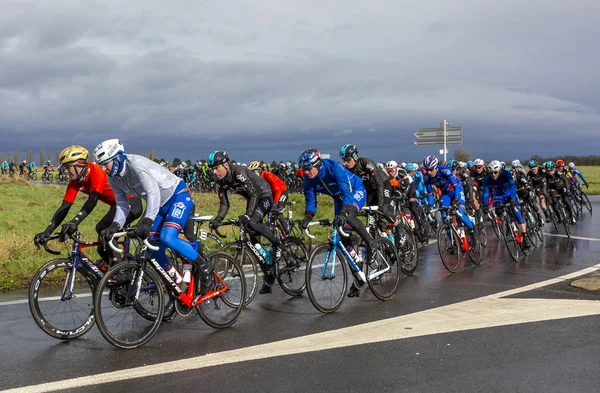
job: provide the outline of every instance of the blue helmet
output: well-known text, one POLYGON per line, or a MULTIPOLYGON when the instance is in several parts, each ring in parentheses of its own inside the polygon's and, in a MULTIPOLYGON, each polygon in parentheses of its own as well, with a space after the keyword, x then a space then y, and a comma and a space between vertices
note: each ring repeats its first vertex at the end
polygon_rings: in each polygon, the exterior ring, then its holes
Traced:
POLYGON ((409 172, 415 170, 416 170, 416 168, 415 164, 411 163, 407 163, 404 168, 407 172, 409 172))
POLYGON ((474 166, 474 162, 472 161, 467 161, 467 167, 470 168, 473 166, 474 166))
POLYGON ((438 160, 436 156, 430 155, 431 156, 427 156, 423 161, 423 165, 425 169, 433 169, 437 168, 438 164, 438 160))
POLYGON ((544 163, 544 167, 548 170, 554 169, 554 162, 553 162, 549 160, 544 163))
POLYGON ((532 159, 532 160, 529 161, 529 167, 532 168, 538 167, 538 165, 537 161, 536 161, 532 159))
POLYGON ((310 148, 301 153, 299 157, 298 162, 299 166, 304 169, 311 169, 314 167, 319 167, 322 163, 320 154, 316 148, 310 148))
POLYGON ((354 158, 358 156, 358 148, 353 144, 346 144, 341 148, 340 152, 340 156, 342 159, 349 158, 354 158))

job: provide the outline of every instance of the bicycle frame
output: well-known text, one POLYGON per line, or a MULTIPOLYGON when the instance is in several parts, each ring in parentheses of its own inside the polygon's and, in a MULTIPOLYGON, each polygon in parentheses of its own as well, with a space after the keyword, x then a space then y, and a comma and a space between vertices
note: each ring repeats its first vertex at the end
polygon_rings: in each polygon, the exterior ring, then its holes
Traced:
MULTIPOLYGON (((461 221, 460 227, 458 222, 457 217, 462 217, 461 213, 452 209, 448 207, 442 207, 438 210, 447 212, 444 218, 444 224, 448 224, 450 228, 460 241, 460 246, 463 251, 468 252, 470 248, 469 244, 468 239, 465 234, 465 229, 461 221)), ((452 236, 450 236, 451 241, 454 241, 452 236)))

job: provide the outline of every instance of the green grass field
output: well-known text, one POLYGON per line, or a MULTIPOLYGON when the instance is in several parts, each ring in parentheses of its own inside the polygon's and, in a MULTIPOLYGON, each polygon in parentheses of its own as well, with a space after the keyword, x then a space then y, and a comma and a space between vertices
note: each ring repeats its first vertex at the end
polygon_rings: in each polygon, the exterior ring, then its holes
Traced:
MULTIPOLYGON (((32 184, 19 180, 0 179, 0 290, 4 291, 27 287, 32 276, 41 264, 54 258, 42 249, 38 252, 33 243, 33 236, 46 228, 57 208, 61 205, 66 186, 32 184)), ((107 206, 99 202, 93 213, 79 226, 85 240, 96 241, 95 225, 107 211, 107 206)), ((215 215, 219 205, 219 200, 216 194, 203 194, 197 193, 193 196, 196 206, 196 213, 200 215, 215 215)), ((227 218, 234 218, 244 213, 246 202, 239 196, 233 194, 230 198, 231 206, 227 218)), ((325 196, 319 196, 319 209, 317 218, 325 217, 332 218, 333 210, 333 200, 325 196)), ((293 208, 294 219, 304 218, 304 197, 300 194, 292 194, 289 199, 297 202, 293 208)), ((81 193, 64 221, 71 219, 79 210, 88 197, 81 193)), ((227 227, 221 231, 229 237, 221 240, 226 244, 234 239, 233 228, 227 227)), ((67 256, 70 250, 66 246, 53 241, 51 247, 63 251, 63 256, 67 256)), ((325 240, 327 229, 318 227, 313 230, 320 240, 325 240)), ((97 255, 95 251, 88 253, 88 248, 85 253, 96 259, 97 255)))

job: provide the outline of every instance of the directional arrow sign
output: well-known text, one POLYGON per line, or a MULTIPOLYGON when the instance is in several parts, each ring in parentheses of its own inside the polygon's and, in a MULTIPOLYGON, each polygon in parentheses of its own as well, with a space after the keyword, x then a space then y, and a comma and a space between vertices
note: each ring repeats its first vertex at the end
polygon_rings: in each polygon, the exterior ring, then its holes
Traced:
MULTIPOLYGON (((444 130, 441 128, 430 128, 428 129, 419 129, 414 135, 419 139, 429 138, 434 137, 442 138, 443 140, 444 134, 444 130)), ((462 137, 462 127, 450 127, 452 128, 447 128, 446 133, 446 137, 462 137)))
MULTIPOLYGON (((414 144, 418 146, 425 145, 442 145, 444 144, 443 140, 419 140, 414 142, 414 144)), ((462 140, 457 140, 453 141, 446 141, 447 146, 448 145, 453 144, 462 144, 462 140)))
MULTIPOLYGON (((425 136, 417 137, 417 139, 422 140, 439 140, 443 142, 444 138, 443 135, 429 135, 425 136)), ((447 142, 448 141, 453 140, 458 140, 462 139, 462 135, 457 135, 459 136, 450 136, 446 137, 447 142)))

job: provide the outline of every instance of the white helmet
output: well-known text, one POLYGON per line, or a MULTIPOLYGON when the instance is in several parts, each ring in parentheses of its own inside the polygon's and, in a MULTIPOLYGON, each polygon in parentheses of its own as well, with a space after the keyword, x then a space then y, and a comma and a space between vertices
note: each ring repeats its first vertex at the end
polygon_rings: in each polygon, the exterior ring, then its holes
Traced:
POLYGON ((502 165, 500 161, 496 160, 492 160, 488 165, 488 170, 491 172, 497 172, 501 170, 502 169, 502 165))
POLYGON ((403 168, 406 166, 406 162, 403 162, 399 165, 403 168))
POLYGON ((102 165, 107 163, 111 161, 121 154, 124 154, 124 146, 120 143, 118 139, 111 139, 105 141, 101 143, 95 148, 94 153, 95 159, 98 164, 102 165))
POLYGON ((516 159, 512 161, 511 164, 513 168, 517 168, 522 167, 522 166, 519 160, 517 159, 516 159))
POLYGON ((572 169, 576 168, 575 167, 575 164, 572 162, 571 162, 567 165, 572 169))
POLYGON ((483 159, 479 158, 475 159, 473 163, 474 163, 474 166, 483 166, 484 164, 484 163, 483 159))
POLYGON ((386 169, 388 170, 393 169, 397 169, 398 165, 397 161, 391 160, 386 163, 386 169))

